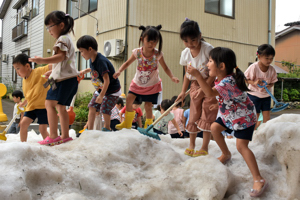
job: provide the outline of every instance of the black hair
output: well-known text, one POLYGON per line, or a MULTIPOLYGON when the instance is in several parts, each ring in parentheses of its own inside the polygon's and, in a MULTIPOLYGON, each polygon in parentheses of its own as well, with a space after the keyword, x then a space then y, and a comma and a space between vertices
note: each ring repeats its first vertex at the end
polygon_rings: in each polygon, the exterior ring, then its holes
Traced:
MULTIPOLYGON (((275 50, 271 45, 267 44, 263 44, 259 46, 257 50, 257 55, 264 56, 268 56, 270 55, 275 56, 275 50)), ((256 56, 256 62, 258 58, 256 56)))
MULTIPOLYGON (((183 40, 187 39, 185 38, 190 38, 194 39, 195 38, 199 38, 201 34, 200 28, 197 22, 186 18, 186 20, 181 24, 180 31, 180 38, 183 40)), ((203 40, 204 42, 204 40, 201 36, 201 40, 203 40)))
MULTIPOLYGON (((182 102, 177 104, 176 107, 183 107, 185 103, 185 98, 182 102)), ((178 96, 173 96, 171 99, 171 103, 174 104, 178 96)))
POLYGON ((172 101, 168 99, 165 99, 161 102, 160 107, 160 111, 162 108, 165 112, 172 104, 172 101))
POLYGON ((20 97, 20 100, 24 98, 22 91, 18 90, 16 90, 12 93, 12 97, 16 97, 16 98, 20 97))
POLYGON ((146 36, 148 36, 147 41, 157 41, 159 42, 159 46, 158 51, 160 53, 162 49, 162 46, 163 42, 162 37, 160 32, 159 30, 163 27, 160 25, 157 26, 149 26, 143 27, 145 26, 139 26, 139 30, 142 30, 142 32, 140 36, 139 42, 139 46, 140 44, 146 36))
POLYGON ((228 75, 232 74, 236 82, 238 88, 243 91, 249 91, 249 90, 246 84, 247 79, 245 77, 243 72, 237 67, 236 62, 236 56, 234 52, 231 49, 223 47, 217 47, 212 50, 211 50, 209 54, 210 58, 214 61, 217 67, 219 68, 220 64, 223 63, 225 64, 226 72, 227 76, 228 75), (236 69, 236 71, 234 74, 234 69, 236 69))
POLYGON ((143 102, 137 99, 135 99, 133 103, 134 104, 139 105, 143 104, 141 103, 143 102))
POLYGON ((90 47, 96 51, 98 50, 98 46, 97 42, 95 38, 89 35, 85 35, 81 37, 80 37, 77 42, 76 45, 77 43, 77 48, 80 49, 78 48, 83 48, 87 50, 90 48, 88 47, 90 47))
POLYGON ((67 34, 72 31, 72 32, 74 36, 74 29, 73 31, 74 24, 74 20, 69 14, 65 14, 64 12, 56 10, 57 11, 53 11, 47 15, 44 21, 44 23, 46 26, 50 24, 51 22, 57 25, 61 23, 61 22, 65 24, 63 31, 62 29, 61 35, 63 35, 67 34))
POLYGON ((124 103, 122 98, 118 98, 117 102, 115 103, 117 104, 121 104, 122 109, 124 107, 124 103))
POLYGON ((32 63, 28 61, 29 57, 27 54, 18 54, 13 60, 13 64, 17 63, 21 63, 19 64, 26 66, 24 65, 29 64, 31 69, 32 67, 32 63))

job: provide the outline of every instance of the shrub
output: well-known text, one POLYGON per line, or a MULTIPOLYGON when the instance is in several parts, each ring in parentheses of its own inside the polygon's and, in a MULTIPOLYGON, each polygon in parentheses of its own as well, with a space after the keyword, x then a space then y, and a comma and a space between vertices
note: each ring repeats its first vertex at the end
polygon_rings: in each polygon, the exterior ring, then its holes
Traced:
POLYGON ((77 95, 77 97, 75 101, 74 107, 74 111, 76 115, 75 120, 77 122, 87 122, 88 118, 88 114, 89 110, 88 108, 88 104, 92 98, 93 96, 94 95, 90 92, 85 92, 85 93, 77 95))
POLYGON ((290 101, 298 101, 299 99, 299 91, 295 89, 291 89, 289 92, 289 97, 290 101))

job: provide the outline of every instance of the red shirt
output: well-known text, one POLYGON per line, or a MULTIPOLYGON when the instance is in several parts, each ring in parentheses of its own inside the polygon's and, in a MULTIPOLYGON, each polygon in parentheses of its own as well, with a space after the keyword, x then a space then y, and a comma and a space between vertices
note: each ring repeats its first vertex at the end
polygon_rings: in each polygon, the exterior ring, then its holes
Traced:
MULTIPOLYGON (((136 122, 137 122, 137 118, 142 116, 143 114, 141 108, 140 107, 136 109, 132 109, 136 112, 134 119, 133 118, 133 123, 136 122)), ((122 110, 119 112, 123 114, 123 112, 124 114, 126 110, 126 106, 124 106, 122 110)))

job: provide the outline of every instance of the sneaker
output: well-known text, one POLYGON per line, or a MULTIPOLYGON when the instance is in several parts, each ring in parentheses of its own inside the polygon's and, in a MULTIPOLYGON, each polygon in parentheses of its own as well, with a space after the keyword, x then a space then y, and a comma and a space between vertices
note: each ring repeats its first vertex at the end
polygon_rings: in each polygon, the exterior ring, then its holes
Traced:
POLYGON ((62 140, 60 136, 56 137, 58 138, 52 139, 48 136, 42 141, 38 142, 39 144, 44 145, 52 146, 55 145, 62 143, 63 140, 62 140))
POLYGON ((104 127, 103 126, 102 131, 107 132, 112 132, 112 130, 108 129, 104 127))

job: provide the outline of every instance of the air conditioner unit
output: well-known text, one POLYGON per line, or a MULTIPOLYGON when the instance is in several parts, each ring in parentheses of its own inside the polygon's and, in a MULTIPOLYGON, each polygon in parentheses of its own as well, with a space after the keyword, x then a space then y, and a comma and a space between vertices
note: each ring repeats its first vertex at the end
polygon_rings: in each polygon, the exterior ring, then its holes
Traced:
POLYGON ((8 55, 4 54, 2 54, 1 58, 2 56, 2 62, 7 62, 8 60, 8 55))
POLYGON ((28 5, 27 5, 23 7, 21 12, 22 14, 21 15, 23 19, 29 19, 30 17, 30 9, 28 5))
POLYGON ((122 55, 120 55, 123 51, 124 47, 123 42, 123 40, 119 39, 110 39, 112 40, 108 40, 104 41, 104 55, 107 57, 116 57, 116 56, 120 57, 122 55))

